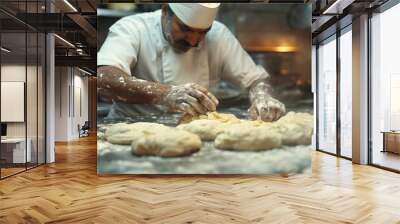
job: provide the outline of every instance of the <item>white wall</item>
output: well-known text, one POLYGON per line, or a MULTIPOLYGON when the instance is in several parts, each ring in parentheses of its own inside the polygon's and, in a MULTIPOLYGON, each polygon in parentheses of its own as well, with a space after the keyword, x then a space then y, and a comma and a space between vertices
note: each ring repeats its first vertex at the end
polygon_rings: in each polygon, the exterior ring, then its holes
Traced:
POLYGON ((56 126, 55 141, 68 141, 79 138, 78 128, 78 124, 82 126, 88 119, 88 81, 87 77, 81 76, 84 74, 75 68, 67 67, 56 67, 56 77, 55 108, 55 124, 56 126))
MULTIPOLYGON (((16 81, 25 82, 25 76, 26 72, 25 69, 26 69, 25 65, 20 65, 14 64, 16 65, 2 65, 1 68, 1 81, 16 81)), ((25 123, 23 122, 15 122, 17 123, 11 122, 13 123, 7 123, 7 137, 25 137, 25 123)), ((6 108, 1 108, 1 110, 6 110, 6 108)))
MULTIPOLYGON (((1 114, 1 122, 24 122, 25 120, 24 116, 25 100, 25 82, 7 82, 1 81, 1 109, 2 107, 1 114)), ((36 104, 35 106, 34 108, 36 108, 36 104)))
POLYGON ((74 90, 73 94, 75 94, 75 95, 71 97, 74 99, 74 107, 72 111, 73 118, 72 121, 72 135, 76 137, 78 137, 79 133, 77 128, 78 124, 83 125, 85 121, 88 121, 88 78, 86 77, 81 76, 82 74, 79 70, 75 70, 74 81, 73 86, 74 84, 74 90), (78 71, 78 75, 75 73, 78 71))
POLYGON ((65 75, 69 72, 67 67, 56 67, 55 70, 55 141, 68 141, 68 115, 69 117, 68 110, 69 106, 68 102, 69 98, 68 93, 68 87, 70 82, 69 79, 69 75, 65 75))
MULTIPOLYGON (((28 76, 28 80, 29 86, 36 86, 36 80, 34 80, 30 77, 31 73, 36 75, 36 66, 29 66, 25 67, 25 65, 11 64, 6 64, 1 66, 1 81, 7 82, 26 82, 25 77, 27 72, 28 76)), ((25 137, 25 130, 26 122, 7 122, 7 133, 8 137, 25 137)), ((28 92, 27 93, 27 106, 35 107, 35 108, 30 108, 29 112, 36 111, 36 105, 37 101, 36 96, 36 88, 27 88, 28 92)), ((29 123, 28 125, 28 129, 33 128, 36 131, 36 123, 37 117, 36 113, 27 113, 27 118, 29 123)), ((1 108, 1 110, 7 110, 7 108, 1 108)), ((28 130, 28 137, 31 132, 28 130)))

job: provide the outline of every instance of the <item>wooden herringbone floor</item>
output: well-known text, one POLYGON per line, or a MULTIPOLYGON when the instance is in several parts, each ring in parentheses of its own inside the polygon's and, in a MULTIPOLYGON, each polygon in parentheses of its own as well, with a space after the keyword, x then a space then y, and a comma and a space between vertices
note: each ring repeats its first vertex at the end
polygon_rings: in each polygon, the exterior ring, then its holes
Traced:
POLYGON ((0 181, 0 223, 123 223, 210 223, 214 224, 237 223, 394 223, 400 223, 400 175, 371 167, 352 165, 349 161, 316 152, 314 156, 312 175, 292 176, 287 178, 276 176, 118 176, 99 177, 96 173, 96 143, 94 137, 75 142, 57 146, 57 163, 40 167, 7 179, 0 181))

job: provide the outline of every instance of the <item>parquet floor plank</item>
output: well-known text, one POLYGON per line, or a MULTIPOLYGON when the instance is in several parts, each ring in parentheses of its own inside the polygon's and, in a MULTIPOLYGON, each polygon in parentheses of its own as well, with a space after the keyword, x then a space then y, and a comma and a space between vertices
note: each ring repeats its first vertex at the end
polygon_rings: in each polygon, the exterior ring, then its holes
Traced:
POLYGON ((0 223, 119 223, 158 223, 167 224, 184 223, 189 224, 218 223, 306 223, 395 223, 400 224, 400 175, 368 166, 356 165, 348 161, 318 152, 313 155, 312 174, 295 175, 287 177, 277 176, 243 175, 214 175, 210 176, 200 175, 169 176, 161 175, 154 176, 134 175, 97 175, 96 160, 96 138, 90 137, 66 144, 56 144, 56 163, 42 166, 0 181, 0 223))

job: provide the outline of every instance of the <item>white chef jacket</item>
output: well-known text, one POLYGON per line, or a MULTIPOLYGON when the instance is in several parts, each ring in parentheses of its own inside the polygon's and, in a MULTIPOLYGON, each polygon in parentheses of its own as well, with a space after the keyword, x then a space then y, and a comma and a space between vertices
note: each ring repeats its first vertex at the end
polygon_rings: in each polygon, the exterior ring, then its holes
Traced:
MULTIPOLYGON (((110 27, 109 33, 97 56, 97 66, 108 65, 114 66, 139 79, 174 85, 179 85, 187 83, 196 83, 211 90, 215 89, 220 80, 226 80, 243 88, 247 88, 255 81, 267 78, 268 74, 262 66, 257 66, 226 26, 214 20, 212 27, 198 47, 192 48, 184 53, 176 53, 162 34, 161 19, 161 9, 153 12, 137 14, 122 18, 110 27)), ((157 113, 164 110, 157 106, 124 104, 119 102, 114 102, 109 117, 114 118, 130 116, 145 113, 157 113)))

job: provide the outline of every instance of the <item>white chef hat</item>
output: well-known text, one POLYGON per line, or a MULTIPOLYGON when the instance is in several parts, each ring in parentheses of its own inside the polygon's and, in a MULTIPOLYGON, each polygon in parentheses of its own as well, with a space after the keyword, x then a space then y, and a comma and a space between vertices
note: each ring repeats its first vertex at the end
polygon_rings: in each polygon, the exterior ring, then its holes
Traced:
POLYGON ((170 8, 181 21, 187 25, 194 28, 204 29, 209 28, 212 24, 216 16, 220 3, 169 3, 170 8))

